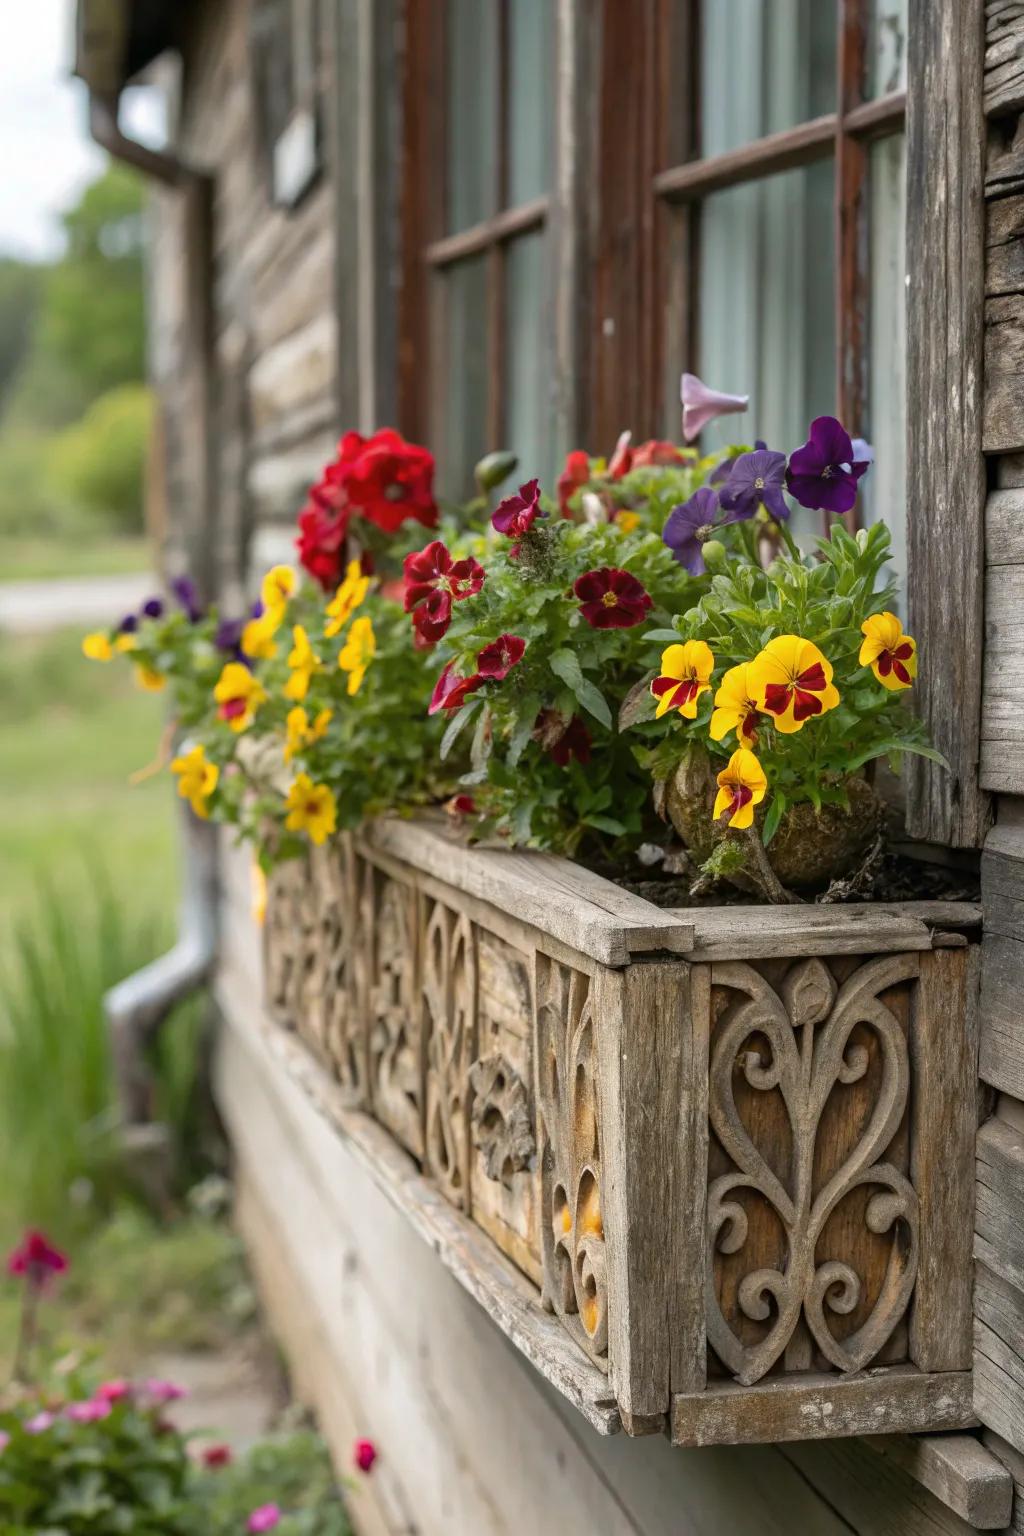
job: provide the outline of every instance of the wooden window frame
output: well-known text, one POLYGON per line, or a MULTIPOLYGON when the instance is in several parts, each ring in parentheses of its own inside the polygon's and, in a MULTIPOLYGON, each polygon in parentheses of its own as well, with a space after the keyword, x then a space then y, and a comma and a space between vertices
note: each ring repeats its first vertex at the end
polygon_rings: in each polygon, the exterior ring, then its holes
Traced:
POLYGON ((288 211, 297 207, 316 183, 323 165, 323 136, 319 101, 318 65, 319 49, 319 0, 277 0, 276 5, 254 6, 252 24, 252 86, 257 108, 257 119, 261 122, 267 185, 271 203, 288 211), (286 20, 290 31, 291 103, 286 123, 269 132, 263 117, 260 96, 267 88, 267 52, 274 47, 274 23, 286 20), (304 54, 305 58, 300 81, 299 59, 304 54))

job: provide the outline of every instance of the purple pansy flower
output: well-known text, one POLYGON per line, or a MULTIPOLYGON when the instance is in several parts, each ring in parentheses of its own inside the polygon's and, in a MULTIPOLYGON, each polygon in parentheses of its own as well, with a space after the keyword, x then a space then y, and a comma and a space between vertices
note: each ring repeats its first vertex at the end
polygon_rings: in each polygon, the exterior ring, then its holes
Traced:
MULTIPOLYGON (((870 460, 858 458, 849 435, 835 417, 823 416, 812 421, 808 442, 791 455, 786 477, 787 489, 801 505, 813 510, 824 509, 836 514, 847 513, 856 501, 858 482, 869 467, 870 460)), ((862 452, 866 445, 860 439, 857 446, 862 452)))
POLYGON ((719 492, 722 507, 746 519, 754 516, 761 505, 777 521, 788 520, 789 509, 782 494, 786 469, 786 457, 783 453, 760 447, 736 457, 727 482, 719 492))
POLYGON ((702 551, 704 545, 720 527, 742 520, 743 514, 724 510, 715 491, 707 486, 699 488, 688 501, 673 508, 666 521, 663 532, 663 540, 672 551, 674 558, 694 576, 704 575, 706 567, 702 551))
POLYGON ((695 439, 710 421, 723 414, 745 412, 749 404, 749 395, 731 395, 710 389, 695 374, 683 373, 681 380, 682 428, 684 438, 688 441, 695 439))
POLYGON ((118 626, 118 632, 121 634, 134 634, 138 629, 138 619, 135 614, 129 613, 123 617, 118 626))
POLYGON ((219 623, 214 638, 214 643, 217 648, 224 651, 233 652, 239 649, 242 635, 246 621, 242 619, 232 619, 222 618, 219 623))
POLYGON ((158 597, 154 597, 147 600, 144 604, 141 611, 146 618, 153 619, 158 619, 163 615, 164 609, 163 601, 158 597))
POLYGON ((174 579, 171 583, 171 590, 190 622, 197 623, 203 616, 203 610, 199 602, 198 593, 194 583, 187 575, 174 579))

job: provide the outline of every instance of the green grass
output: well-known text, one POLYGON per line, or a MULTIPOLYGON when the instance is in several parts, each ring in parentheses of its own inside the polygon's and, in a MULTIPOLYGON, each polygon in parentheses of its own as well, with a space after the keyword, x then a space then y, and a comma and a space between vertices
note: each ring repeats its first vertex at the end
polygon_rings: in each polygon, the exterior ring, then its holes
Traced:
POLYGON ((106 576, 147 571, 152 568, 152 551, 144 538, 100 536, 78 540, 0 535, 0 581, 42 580, 66 577, 106 576))

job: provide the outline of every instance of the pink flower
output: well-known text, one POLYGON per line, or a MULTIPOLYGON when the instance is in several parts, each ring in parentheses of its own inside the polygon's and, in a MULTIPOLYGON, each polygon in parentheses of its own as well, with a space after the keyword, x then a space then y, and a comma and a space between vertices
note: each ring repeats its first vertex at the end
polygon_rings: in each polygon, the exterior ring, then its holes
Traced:
POLYGON ((111 1403, 103 1399, 96 1398, 88 1400, 70 1403, 65 1410, 66 1417, 75 1423, 84 1424, 93 1423, 104 1419, 109 1416, 111 1409, 111 1403))
POLYGON ((203 1465, 210 1469, 219 1469, 227 1466, 232 1462, 233 1454, 230 1445, 219 1443, 206 1447, 202 1453, 203 1465))
POLYGON ((125 1380, 120 1378, 101 1383, 94 1396, 98 1399, 113 1403, 128 1397, 131 1392, 131 1384, 125 1380))
POLYGON ((684 373, 681 379, 682 427, 684 437, 688 442, 694 440, 708 423, 721 415, 745 412, 749 404, 749 395, 730 395, 710 389, 695 375, 684 373))
POLYGON ((32 1435, 44 1433, 50 1429, 55 1421, 55 1415, 47 1410, 42 1410, 24 1422, 25 1433, 32 1435))
POLYGON ((478 654, 477 661, 478 677, 500 681, 505 679, 512 668, 521 660, 526 648, 526 642, 520 637, 505 633, 482 649, 478 654))
POLYGON ((518 492, 503 499, 492 515, 491 522, 496 531, 516 540, 520 539, 528 533, 536 519, 545 515, 539 507, 540 495, 539 481, 535 479, 521 485, 518 492))
POLYGON ((143 1392, 155 1403, 164 1404, 180 1400, 188 1394, 186 1389, 170 1381, 156 1378, 147 1380, 143 1385, 143 1392))
POLYGON ((249 1515, 246 1528, 249 1533, 262 1533, 274 1529, 279 1523, 282 1517, 282 1511, 276 1503, 269 1503, 253 1510, 249 1515))
POLYGON ((374 1443, 367 1439, 360 1439, 355 1442, 353 1454, 354 1465, 365 1474, 369 1473, 378 1457, 378 1452, 374 1443))
POLYGON ((53 1277, 66 1271, 68 1267, 67 1256, 52 1245, 43 1233, 36 1230, 28 1230, 24 1235, 20 1244, 9 1255, 7 1263, 8 1272, 13 1276, 25 1276, 30 1288, 37 1291, 45 1290, 53 1277))

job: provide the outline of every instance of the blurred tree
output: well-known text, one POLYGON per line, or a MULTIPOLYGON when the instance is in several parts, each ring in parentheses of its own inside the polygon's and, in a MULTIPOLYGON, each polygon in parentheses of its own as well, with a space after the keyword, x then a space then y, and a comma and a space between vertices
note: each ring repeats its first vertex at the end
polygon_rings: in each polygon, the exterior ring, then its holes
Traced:
POLYGON ((43 272, 36 266, 10 257, 0 257, 0 408, 28 350, 42 285, 43 272))
POLYGON ((129 532, 139 528, 146 455, 152 412, 150 391, 142 384, 123 384, 94 400, 79 421, 53 437, 49 469, 51 482, 60 496, 109 524, 129 532))

